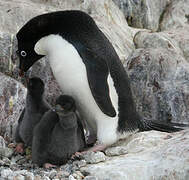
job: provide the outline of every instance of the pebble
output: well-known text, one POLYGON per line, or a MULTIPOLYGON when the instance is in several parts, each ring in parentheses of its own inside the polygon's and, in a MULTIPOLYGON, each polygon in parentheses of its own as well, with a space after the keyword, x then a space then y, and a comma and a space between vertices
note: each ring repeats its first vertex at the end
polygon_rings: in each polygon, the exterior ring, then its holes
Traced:
POLYGON ((25 180, 34 180, 34 176, 33 173, 29 172, 28 171, 25 175, 25 180))
POLYGON ((7 147, 0 147, 0 157, 8 157, 8 158, 12 156, 14 151, 11 149, 7 147))
POLYGON ((49 174, 49 178, 52 179, 56 176, 57 172, 58 171, 52 170, 51 170, 49 174))
POLYGON ((82 180, 98 180, 98 178, 94 176, 87 176, 82 180))
POLYGON ((73 166, 75 166, 79 168, 84 167, 88 164, 87 163, 85 160, 81 160, 79 161, 75 161, 73 162, 73 166))
POLYGON ((84 157, 84 158, 87 163, 94 164, 101 162, 104 162, 106 159, 106 157, 104 153, 102 152, 88 152, 82 156, 84 157))
POLYGON ((15 180, 25 180, 25 177, 22 175, 17 175, 12 178, 15 180))
POLYGON ((5 169, 1 170, 0 177, 5 178, 6 178, 10 175, 14 173, 13 172, 12 170, 8 168, 9 169, 5 169))
POLYGON ((50 180, 50 178, 46 176, 44 176, 40 179, 43 180, 50 180))
POLYGON ((0 138, 0 148, 5 148, 6 146, 6 144, 4 139, 1 135, 0 138))
POLYGON ((69 180, 77 180, 72 176, 74 175, 70 175, 69 178, 69 180))

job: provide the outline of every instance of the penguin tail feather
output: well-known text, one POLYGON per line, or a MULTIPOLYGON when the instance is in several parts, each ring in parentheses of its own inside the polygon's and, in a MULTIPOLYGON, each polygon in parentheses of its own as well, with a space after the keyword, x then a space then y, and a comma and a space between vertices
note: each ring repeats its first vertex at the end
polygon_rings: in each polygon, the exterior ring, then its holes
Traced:
POLYGON ((155 130, 164 132, 168 132, 168 133, 180 131, 186 129, 182 127, 189 127, 189 125, 176 123, 170 123, 160 122, 148 120, 143 120, 141 123, 140 127, 139 125, 139 130, 142 131, 146 131, 155 130), (183 128, 180 128, 181 127, 183 128))

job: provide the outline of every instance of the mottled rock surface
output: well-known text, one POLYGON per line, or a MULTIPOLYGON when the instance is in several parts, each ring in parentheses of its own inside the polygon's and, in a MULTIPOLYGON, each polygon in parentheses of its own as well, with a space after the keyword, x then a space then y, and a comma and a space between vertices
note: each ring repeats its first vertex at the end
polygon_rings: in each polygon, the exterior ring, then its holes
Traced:
POLYGON ((112 0, 116 3, 114 4, 117 4, 124 14, 127 21, 130 26, 137 28, 152 29, 150 30, 157 31, 159 28, 159 24, 162 20, 162 16, 171 2, 172 0, 127 0, 112 0))
POLYGON ((137 49, 130 55, 125 64, 124 64, 128 72, 130 79, 133 93, 137 106, 138 110, 142 116, 148 119, 155 120, 160 120, 168 122, 170 121, 175 122, 188 123, 189 91, 189 65, 185 59, 174 51, 169 50, 169 51, 162 48, 147 48, 145 49, 137 49))
POLYGON ((171 0, 167 7, 162 15, 161 22, 160 20, 159 30, 162 31, 170 29, 175 29, 187 26, 189 25, 189 0, 171 0))
POLYGON ((17 121, 23 108, 25 103, 26 91, 26 90, 22 84, 12 78, 1 73, 0 74, 0 83, 1 81, 0 88, 0 134, 4 136, 8 140, 12 140, 14 134, 17 121))
POLYGON ((110 179, 111 180, 115 179, 118 180, 149 180, 153 179, 156 180, 163 179, 186 180, 189 178, 189 169, 188 152, 189 146, 188 142, 189 134, 189 130, 171 134, 163 133, 155 131, 139 133, 131 136, 127 141, 118 142, 117 145, 122 146, 128 148, 129 152, 125 155, 117 156, 110 157, 108 161, 98 164, 88 165, 85 167, 81 168, 81 172, 87 172, 91 175, 96 177, 100 180, 110 179))

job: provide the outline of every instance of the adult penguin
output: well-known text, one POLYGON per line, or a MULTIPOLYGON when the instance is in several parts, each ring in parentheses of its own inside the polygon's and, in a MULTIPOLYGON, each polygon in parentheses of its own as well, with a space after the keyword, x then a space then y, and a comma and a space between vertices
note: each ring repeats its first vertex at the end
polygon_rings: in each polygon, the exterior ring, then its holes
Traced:
POLYGON ((70 96, 66 95, 62 95, 57 98, 55 108, 54 110, 50 110, 45 113, 38 124, 35 127, 33 135, 32 150, 32 161, 42 167, 42 164, 46 168, 53 167, 56 165, 60 165, 65 164, 72 155, 79 151, 83 151, 86 146, 85 141, 84 131, 78 115, 76 111, 75 100, 70 96))
POLYGON ((54 75, 62 90, 66 94, 70 95, 75 99, 77 108, 83 119, 86 119, 89 126, 93 131, 92 134, 97 133, 97 137, 99 144, 90 150, 102 150, 108 146, 132 132, 156 129, 157 130, 170 132, 180 130, 171 126, 157 123, 150 121, 142 120, 136 110, 136 108, 133 100, 128 76, 117 54, 109 41, 97 26, 93 19, 88 15, 81 11, 71 10, 69 11, 62 11, 45 14, 35 17, 28 22, 21 28, 17 34, 18 46, 18 53, 20 57, 20 68, 21 72, 25 72, 39 59, 47 55, 54 75))
POLYGON ((27 90, 26 103, 25 107, 20 116, 16 130, 15 137, 15 141, 17 142, 16 151, 16 152, 23 153, 23 151, 24 145, 28 146, 32 146, 33 130, 34 128, 44 114, 44 113, 50 109, 50 105, 45 101, 44 96, 44 84, 42 80, 40 78, 36 77, 31 77, 27 82, 27 90))

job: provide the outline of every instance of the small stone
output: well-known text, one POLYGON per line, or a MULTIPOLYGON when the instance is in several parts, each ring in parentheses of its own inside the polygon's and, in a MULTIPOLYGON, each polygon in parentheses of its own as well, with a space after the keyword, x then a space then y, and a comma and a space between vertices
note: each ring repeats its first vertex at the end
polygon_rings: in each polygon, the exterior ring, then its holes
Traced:
POLYGON ((77 180, 72 176, 74 175, 70 175, 69 178, 69 180, 77 180))
POLYGON ((5 163, 3 160, 0 160, 0 166, 3 166, 5 163))
POLYGON ((17 175, 12 178, 15 180, 24 180, 25 179, 23 175, 17 175))
POLYGON ((98 180, 98 178, 94 176, 87 176, 82 180, 98 180))
POLYGON ((72 171, 73 165, 71 164, 64 164, 66 165, 62 165, 60 168, 60 170, 65 172, 67 174, 68 173, 70 175, 72 171))
POLYGON ((7 158, 11 157, 14 151, 11 149, 6 147, 2 148, 4 147, 0 147, 0 156, 5 157, 9 157, 7 158))
POLYGON ((44 176, 40 179, 43 180, 50 180, 50 178, 46 176, 44 176))
POLYGON ((25 175, 25 180, 34 180, 34 176, 33 173, 29 172, 28 171, 25 175))
POLYGON ((11 160, 6 157, 5 158, 4 156, 3 161, 5 164, 6 165, 10 165, 11 164, 11 160))
POLYGON ((74 160, 73 165, 79 168, 86 166, 87 164, 85 160, 81 160, 79 161, 75 161, 74 160))
POLYGON ((71 175, 74 175, 72 176, 78 180, 82 180, 84 177, 84 176, 80 171, 76 171, 71 175))
POLYGON ((3 169, 0 174, 2 175, 0 177, 4 178, 4 179, 8 177, 9 175, 13 174, 13 171, 10 169, 3 169))
POLYGON ((125 154, 129 153, 128 152, 127 147, 119 146, 115 147, 108 148, 105 152, 105 154, 108 156, 117 156, 125 154))
POLYGON ((37 175, 36 175, 34 179, 35 180, 41 180, 41 176, 37 175))
POLYGON ((61 178, 69 177, 70 173, 66 171, 58 171, 57 174, 58 177, 61 178))
POLYGON ((58 171, 53 170, 51 172, 50 170, 49 177, 51 179, 52 179, 56 176, 57 172, 58 171))
POLYGON ((6 144, 4 139, 1 135, 0 138, 0 148, 5 148, 6 146, 6 144))
POLYGON ((106 157, 104 153, 102 152, 88 152, 82 156, 84 157, 84 158, 87 163, 94 164, 101 162, 104 162, 106 159, 106 157))

